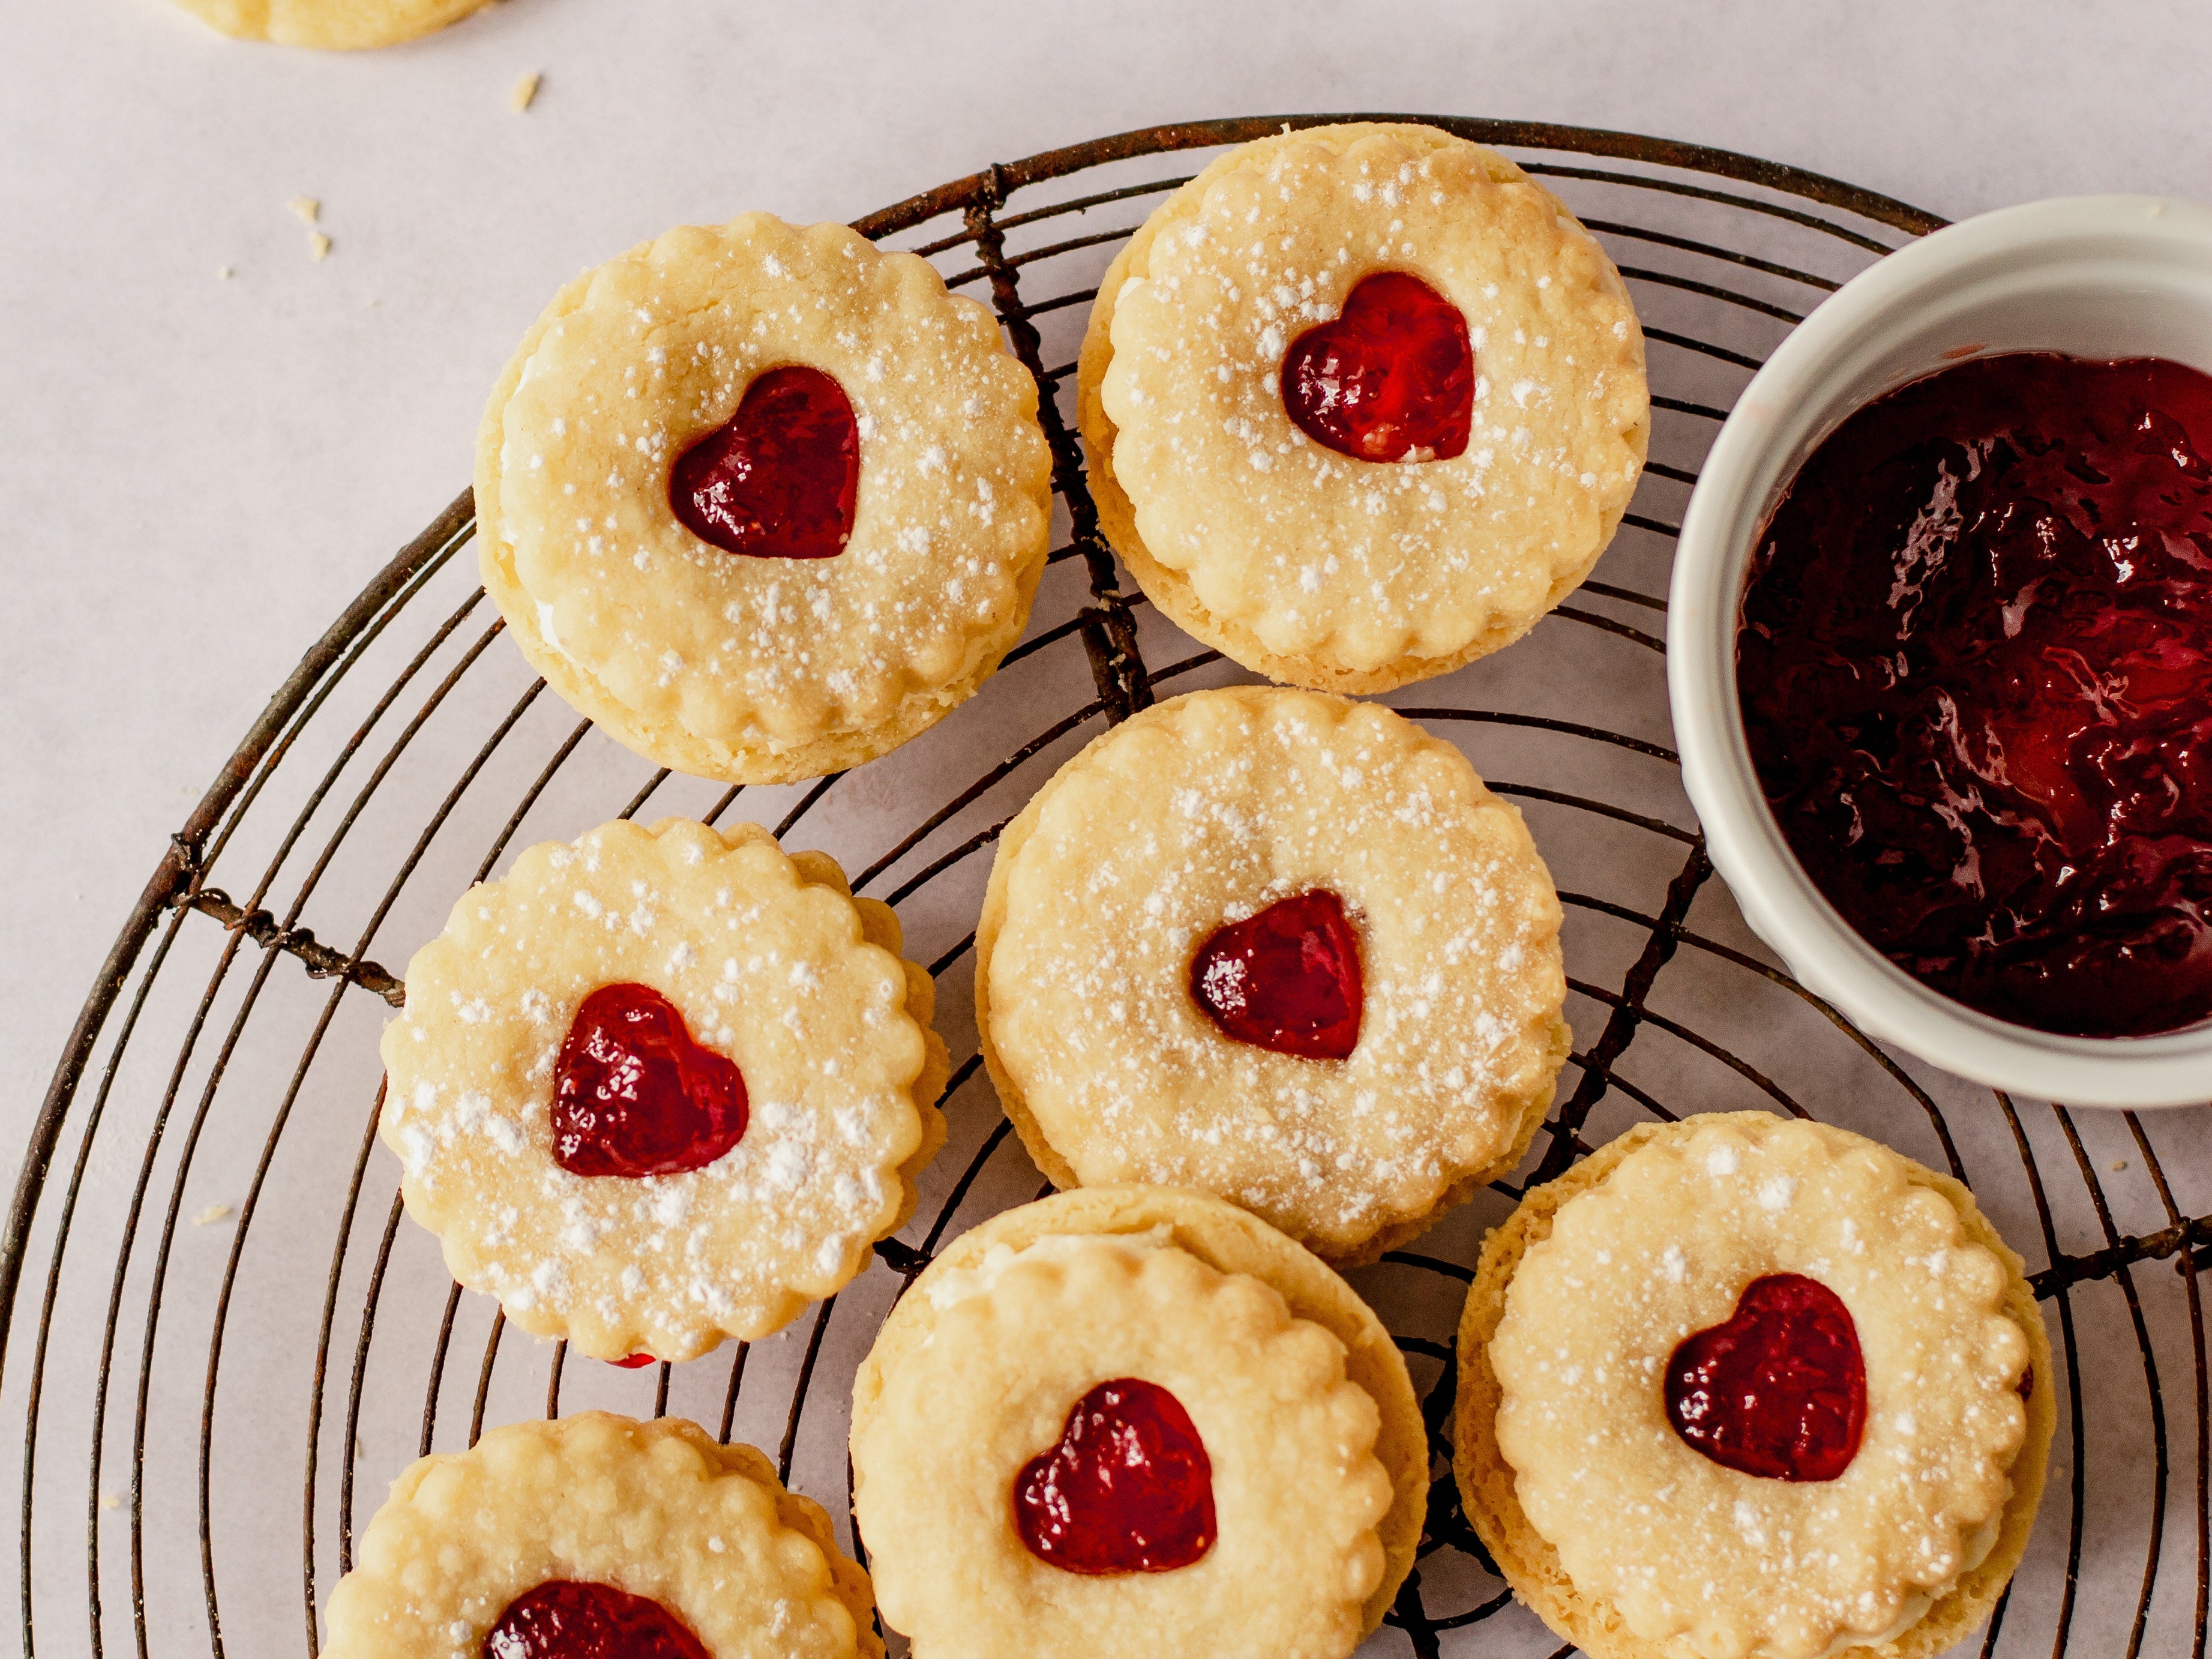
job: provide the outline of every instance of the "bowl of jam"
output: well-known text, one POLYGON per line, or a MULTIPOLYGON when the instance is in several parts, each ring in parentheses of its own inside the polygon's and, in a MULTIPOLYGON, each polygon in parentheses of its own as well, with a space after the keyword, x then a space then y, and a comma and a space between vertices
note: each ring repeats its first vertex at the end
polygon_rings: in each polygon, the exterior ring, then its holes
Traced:
POLYGON ((1746 389, 1709 453, 1684 523, 1669 597, 1669 692, 1685 780, 1715 861, 1752 925, 1804 983, 1872 1035, 1989 1085, 2081 1104, 2146 1107, 2212 1100, 2212 209, 2138 196, 2033 203, 1959 223, 1889 256, 1839 290, 1784 343, 1746 389))

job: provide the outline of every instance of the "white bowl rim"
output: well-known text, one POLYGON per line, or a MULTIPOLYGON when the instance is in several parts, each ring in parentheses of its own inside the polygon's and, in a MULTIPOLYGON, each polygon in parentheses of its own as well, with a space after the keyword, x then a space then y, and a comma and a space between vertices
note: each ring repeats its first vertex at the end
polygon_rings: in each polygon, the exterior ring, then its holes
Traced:
POLYGON ((1674 725, 1685 786, 1703 828, 1709 854, 1753 927, 1791 966, 1802 984, 1863 1028, 1956 1073, 1997 1089, 2083 1105, 2142 1108, 2201 1104, 2212 1096, 2212 1023, 2146 1038, 2068 1036, 2010 1024, 1968 1008, 1915 980, 1866 943, 1826 901, 1790 854, 1753 772, 1735 685, 1735 638, 1748 533, 1764 516, 1771 488, 1745 506, 1775 447, 1771 422, 1749 411, 1795 406, 1802 390, 1876 331, 1901 325, 1923 293, 1965 270, 1999 256, 2018 271, 2040 252, 2058 270, 2088 243, 2110 244, 2099 258, 2122 257, 2122 244, 2151 242, 2202 265, 2205 309, 2212 315, 2212 207, 2158 196, 2109 195, 2051 198, 1993 211, 1941 229, 1882 258, 1830 296, 1783 341, 1746 387, 1709 451, 1680 532, 1669 592, 1668 672, 1674 725))

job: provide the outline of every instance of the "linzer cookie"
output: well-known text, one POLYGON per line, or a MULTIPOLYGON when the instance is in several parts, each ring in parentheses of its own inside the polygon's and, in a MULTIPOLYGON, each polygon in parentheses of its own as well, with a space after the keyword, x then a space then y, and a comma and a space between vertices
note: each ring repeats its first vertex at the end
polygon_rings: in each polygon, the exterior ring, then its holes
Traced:
POLYGON ((473 888, 408 967, 406 1007, 381 1040, 387 1083, 380 1133, 402 1161, 407 1211, 441 1238, 453 1277, 499 1298, 509 1321, 601 1359, 695 1358, 729 1337, 761 1338, 851 1279, 916 1204, 914 1177, 945 1139, 936 1101, 949 1074, 945 1050, 931 1027, 934 988, 924 969, 900 957, 900 927, 887 905, 853 897, 836 862, 819 852, 786 856, 767 830, 667 819, 648 829, 618 820, 567 845, 532 847, 503 878, 473 888))
POLYGON ((838 1552, 823 1508, 781 1486, 767 1457, 747 1445, 719 1445, 694 1424, 668 1418, 646 1424, 605 1412, 493 1428, 466 1452, 427 1455, 403 1473, 362 1537, 356 1564, 331 1594, 325 1654, 332 1659, 882 1659, 867 1574, 838 1552))
POLYGON ((1741 1112, 1639 1127, 1534 1192, 1486 1243, 1461 1328, 1455 1464, 1467 1514, 1512 1588, 1555 1632, 1596 1659, 1818 1659, 1834 1653, 1920 1659, 1949 1650, 1988 1617, 2024 1553, 2043 1486, 2055 1416, 2050 1346, 2021 1265, 1959 1184, 1862 1137, 1825 1125, 1741 1112))
POLYGON ((1516 810, 1489 793, 1462 753, 1389 709, 1305 691, 1242 687, 1198 693, 1152 707, 1101 737, 1061 769, 1002 834, 976 934, 978 1024, 984 1056, 1007 1113, 1038 1165, 1061 1188, 1138 1181, 1200 1188, 1247 1207, 1338 1265, 1371 1260, 1518 1163, 1543 1116, 1569 1046, 1557 893, 1516 810))
POLYGON ((793 227, 757 212, 719 227, 674 229, 569 283, 531 330, 493 393, 480 430, 475 483, 483 579, 529 661, 573 704, 640 754, 681 771, 742 782, 787 781, 832 772, 879 756, 935 723, 986 679, 1022 632, 1047 554, 1050 469, 1033 380, 1004 349, 994 320, 913 255, 881 252, 844 226, 793 227))
POLYGON ((1183 629, 1256 672, 1315 689, 1375 692, 1443 672, 1518 639, 1589 574, 1622 518, 1640 473, 1650 434, 1642 337, 1626 289, 1604 252, 1552 195, 1497 153, 1422 125, 1353 124, 1267 137, 1222 156, 1166 201, 1125 246, 1102 283, 1080 357, 1079 414, 1102 527, 1147 595, 1183 629))
POLYGON ((491 0, 178 0, 179 3, 211 27, 233 37, 319 49, 364 49, 397 44, 434 32, 489 3, 491 0))
POLYGON ((855 1379, 852 1440, 855 1509, 886 1623, 910 1637, 915 1659, 1340 1659, 1377 1626, 1414 1561, 1429 1475, 1425 1430, 1402 1357, 1376 1316, 1325 1265, 1255 1218, 1199 1192, 1122 1186, 1062 1194, 997 1216, 948 1246, 894 1308, 855 1379))

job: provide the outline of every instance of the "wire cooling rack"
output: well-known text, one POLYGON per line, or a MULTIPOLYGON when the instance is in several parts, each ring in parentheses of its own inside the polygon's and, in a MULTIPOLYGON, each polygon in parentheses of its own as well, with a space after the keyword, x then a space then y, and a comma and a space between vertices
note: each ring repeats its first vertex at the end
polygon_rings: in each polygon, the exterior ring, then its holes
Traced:
MULTIPOLYGON (((988 300, 1042 385, 1059 502, 1054 551, 1029 635, 973 703, 883 762, 804 787, 726 791, 647 768, 542 693, 475 583, 466 493, 396 557, 307 654, 164 853, 86 1003, 35 1125, 0 1257, 0 1415, 22 1430, 0 1458, 20 1497, 20 1630, 25 1655, 315 1652, 320 1608, 386 1482, 418 1454, 471 1443, 485 1424, 589 1406, 685 1415, 772 1450, 787 1480, 827 1504, 851 1548, 844 1411, 852 1372, 893 1297, 944 1240, 1040 1187, 978 1071, 969 999, 973 925, 996 830, 1078 745, 1156 696, 1243 678, 1152 614, 1100 541, 1068 411, 1084 312, 1112 249, 1207 150, 1285 125, 1256 118, 1159 127, 996 167, 869 216, 860 230, 935 260, 954 286, 988 300), (530 841, 569 837, 615 813, 752 818, 838 855, 861 889, 893 902, 940 985, 940 1026, 961 1060, 946 1096, 953 1139, 925 1178, 921 1212, 864 1276, 775 1340, 633 1373, 518 1334, 445 1275, 434 1243, 402 1218, 392 1162, 375 1146, 378 1028, 404 994, 397 971, 463 889, 530 841)), ((1936 219, 1891 200, 1773 163, 1650 138, 1555 126, 1443 118, 1434 124, 1507 149, 1560 192, 1614 254, 1645 317, 1656 416, 1651 464, 1623 531, 1591 581, 1511 650, 1388 700, 1455 742, 1526 815, 1563 890, 1575 1049, 1550 1121, 1521 1172, 1354 1280, 1396 1332, 1425 1399, 1437 1474, 1420 1565, 1369 1653, 1551 1655, 1557 1642, 1508 1596, 1461 1515, 1448 1468, 1452 1328, 1480 1238, 1519 1194, 1639 1119, 1749 1105, 1840 1121, 1961 1176, 2027 1257, 2056 1333, 2066 1405, 2038 1537, 1980 1652, 2203 1655, 2207 1606, 2207 1356, 2199 1277, 2212 1258, 2212 1114, 2106 1115, 1994 1097, 1878 1048, 1771 964, 1712 875, 1668 745, 1662 639, 1674 524, 1717 422, 1765 354, 1821 294, 1936 219)))

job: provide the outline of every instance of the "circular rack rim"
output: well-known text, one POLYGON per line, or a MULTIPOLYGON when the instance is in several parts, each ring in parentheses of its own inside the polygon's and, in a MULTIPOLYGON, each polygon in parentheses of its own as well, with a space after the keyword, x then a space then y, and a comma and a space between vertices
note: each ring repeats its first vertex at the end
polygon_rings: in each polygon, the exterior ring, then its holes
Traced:
MULTIPOLYGON (((1022 261, 1004 257, 1002 234, 1012 226, 1125 198, 1161 193, 1182 180, 1156 181, 1001 216, 1000 212, 1013 191, 1111 162, 1147 155, 1244 142, 1285 130, 1349 120, 1413 120, 1492 145, 1583 155, 1692 172, 1779 192, 1914 236, 1938 228, 1943 221, 1899 202, 1818 174, 1738 154, 1671 141, 1582 127, 1464 118, 1380 114, 1275 116, 1177 124, 1116 135, 989 168, 914 197, 855 222, 856 230, 878 239, 948 215, 961 215, 964 232, 915 251, 926 255, 972 242, 982 268, 969 275, 987 281, 994 305, 1018 353, 1048 390, 1041 411, 1054 452, 1055 490, 1067 502, 1073 520, 1071 553, 1081 554, 1089 567, 1091 601, 1063 630, 1080 634, 1099 697, 1085 713, 1117 720, 1149 702, 1152 681, 1215 659, 1210 652, 1163 671, 1148 671, 1136 650, 1129 601, 1119 591, 1110 553, 1096 529, 1078 447, 1049 395, 1066 371, 1048 372, 1037 355, 1038 336, 1030 319, 1046 307, 1025 306, 1019 296, 1014 267, 1022 261)), ((33 1124, 4 1235, 0 1237, 0 1381, 3 1381, 20 1282, 54 1153, 94 1049, 143 947, 163 917, 190 909, 211 915, 240 939, 250 938, 267 952, 298 957, 313 977, 338 979, 397 1003, 404 993, 399 980, 374 963, 316 941, 307 930, 281 923, 252 900, 243 908, 206 883, 211 837, 218 847, 246 808, 224 823, 242 795, 250 807, 254 787, 287 749, 304 708, 311 719, 315 699, 363 639, 407 602, 414 590, 466 541, 473 526, 472 495, 465 489, 426 530, 397 555, 313 647, 269 703, 168 846, 114 943, 70 1033, 33 1124)), ((2037 1277, 2039 1294, 2057 1300, 2075 1443, 2081 1438, 2082 1402, 2075 1366, 2075 1340, 2067 1290, 2082 1281, 2116 1277, 2125 1290, 2148 1364, 2150 1349, 2128 1269, 2135 1262, 2172 1258, 2185 1279, 2196 1354, 2197 1534, 2196 1597, 2197 1656, 2205 1651, 2205 1613, 2212 1553, 2206 1534, 2208 1382, 2204 1328, 2197 1279, 2199 1266, 2212 1266, 2212 1217, 2187 1217, 2176 1206, 2148 1141, 2131 1113, 2125 1120, 2155 1177, 2171 1225, 2136 1237, 2117 1231, 2075 1127, 2062 1108, 2053 1108, 2105 1226, 2106 1248, 2078 1255, 2062 1255, 2035 1159, 2012 1102, 2000 1093, 1996 1098, 2027 1166, 2049 1266, 2037 1277)), ((1687 844, 1687 857, 1659 916, 1644 915, 1596 899, 1582 902, 1649 930, 1646 951, 1619 994, 1576 981, 1573 988, 1607 1008, 1607 1030, 1589 1054, 1576 1057, 1583 1068, 1583 1112, 1609 1088, 1622 1089, 1647 1107, 1657 1105, 1607 1070, 1640 1022, 1667 1026, 1664 1018, 1641 1006, 1641 993, 1682 943, 1724 957, 1811 1002, 1926 1107, 1956 1173, 1962 1173, 1940 1111, 1911 1079, 1838 1015, 1776 969, 1686 929, 1688 902, 1710 874, 1698 836, 1626 814, 1646 829, 1659 829, 1687 844)), ((1879 255, 1891 245, 1815 215, 1677 179, 1531 161, 1531 173, 1589 179, 1727 204, 1799 223, 1879 255)), ((933 1249, 983 1162, 1006 1138, 1003 1123, 990 1135, 943 1208, 935 1229, 920 1252, 889 1240, 878 1249, 887 1264, 910 1281, 933 1249)), ((1435 1654, 1437 1632, 1478 1620, 1507 1599, 1503 1595, 1469 1613, 1433 1620, 1421 1611, 1417 1593, 1394 1613, 1393 1621, 1408 1632, 1419 1654, 1435 1654)), ((26 1653, 32 1651, 33 1613, 30 1573, 33 1475, 27 1454, 22 1504, 21 1619, 26 1653)), ((2081 1458, 2074 1459, 2074 1516, 2059 1644, 2063 1649, 2081 1547, 2081 1458)), ((1572 1101, 1535 1180, 1548 1179, 1579 1155, 1579 1119, 1572 1101)), ((2156 1576, 2162 1507, 2157 1512, 2130 1653, 2140 1646, 2156 1576)), ((307 1620, 310 1651, 317 1640, 312 1538, 314 1446, 308 1447, 310 1500, 307 1620)), ((1678 1026, 1674 1034, 1698 1043, 1785 1103, 1787 1097, 1741 1061, 1678 1026)), ((55 1245, 53 1275, 39 1327, 38 1364, 41 1368, 64 1239, 55 1245)), ((2163 1493, 2166 1474, 2166 1423, 2153 1382, 2158 1482, 2163 1493)), ((1660 641, 1608 618, 1583 613, 1577 617, 1662 651, 1660 641)), ((1611 733, 1571 727, 1579 734, 1637 747, 1671 763, 1672 752, 1611 733)), ((802 1372, 780 1462, 787 1474, 799 1407, 806 1393, 802 1372)), ((948 807, 866 874, 882 870, 952 811, 948 807)), ((1401 1251, 1396 1257, 1465 1279, 1466 1269, 1401 1251)), ((1480 711, 1420 709, 1406 711, 1430 718, 1482 719, 1480 711)), ((214 1649, 222 1651, 210 1559, 209 1611, 214 1649)), ((350 1557, 350 1465, 343 1476, 348 1526, 341 1557, 350 1557)), ((1463 1534, 1448 1474, 1438 1492, 1463 1534)), ((1446 1370, 1431 1397, 1450 1397, 1449 1355, 1445 1352, 1446 1370)), ((480 1425, 489 1375, 489 1353, 475 1405, 480 1425)), ((548 1403, 557 1399, 561 1356, 556 1352, 548 1403)), ((1743 255, 1703 248, 1768 270, 1782 270, 1743 255)), ((143 1600, 137 1606, 139 1651, 146 1651, 143 1600)), ((204 1561, 206 1485, 204 1443, 201 1497, 204 1561)), ((42 1373, 33 1370, 31 1432, 35 1433, 36 1395, 42 1373)), ((2002 1617, 2002 1602, 1984 1650, 1993 1647, 2002 1617)), ((661 1367, 658 1404, 667 1400, 668 1367, 661 1367)), ((826 779, 799 804, 802 812, 829 784, 826 779)), ((136 1468, 134 1472, 133 1560, 137 1566, 136 1468)), ((1614 591, 1613 596, 1649 605, 1650 599, 1614 591)), ((972 1070, 972 1064, 957 1075, 947 1096, 972 1070)), ((1085 241, 1116 240, 1127 232, 1115 232, 1085 241)), ((1718 351, 1720 356, 1755 368, 1753 362, 1718 351)), ((450 1333, 454 1305, 448 1302, 445 1329, 450 1333)), ((1759 306, 1787 321, 1794 313, 1759 306)), ((819 1344, 823 1326, 817 1321, 813 1342, 819 1344)), ((1715 416, 1719 412, 1698 407, 1693 412, 1715 416)), ((1467 1546, 1468 1534, 1448 1540, 1467 1546)), ((1741 298, 1708 289, 1716 297, 1741 298)), ((326 1312, 324 1340, 331 1336, 326 1312)))

